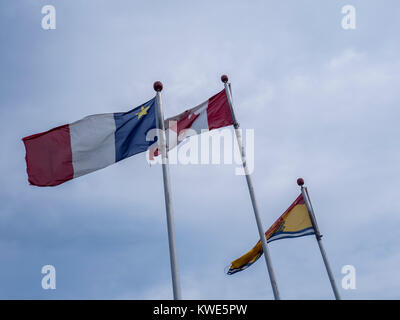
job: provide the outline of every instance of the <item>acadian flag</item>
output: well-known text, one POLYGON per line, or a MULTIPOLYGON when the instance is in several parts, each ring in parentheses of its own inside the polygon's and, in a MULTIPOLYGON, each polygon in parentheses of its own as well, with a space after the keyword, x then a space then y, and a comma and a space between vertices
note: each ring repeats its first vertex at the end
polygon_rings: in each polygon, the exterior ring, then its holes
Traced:
POLYGON ((154 98, 129 112, 91 115, 73 123, 57 127, 46 132, 35 134, 22 139, 26 149, 26 160, 29 183, 36 186, 55 186, 78 177, 103 168, 138 153, 146 151, 155 141, 147 141, 146 136, 149 130, 157 128, 157 102, 154 98))
MULTIPOLYGON (((211 130, 231 125, 233 124, 232 116, 225 90, 224 88, 223 90, 213 96, 196 107, 189 109, 176 116, 169 118, 164 121, 166 134, 167 150, 171 150, 175 147, 187 137, 194 134, 198 134, 202 133, 202 130, 211 130)), ((159 152, 158 148, 155 148, 149 151, 149 158, 152 160, 154 156, 158 156, 159 152)))
MULTIPOLYGON (((279 218, 265 233, 266 238, 268 243, 279 239, 300 237, 315 234, 308 211, 305 204, 302 193, 300 194, 296 200, 292 204, 279 218)), ((247 268, 260 258, 263 253, 263 251, 260 239, 257 243, 249 252, 232 262, 228 271, 227 274, 230 275, 243 270, 247 268)))

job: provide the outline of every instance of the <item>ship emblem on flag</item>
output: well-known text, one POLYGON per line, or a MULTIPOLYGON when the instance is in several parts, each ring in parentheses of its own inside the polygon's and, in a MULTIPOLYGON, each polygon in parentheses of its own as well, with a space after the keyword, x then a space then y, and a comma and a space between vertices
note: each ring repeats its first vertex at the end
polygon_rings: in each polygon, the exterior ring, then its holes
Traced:
MULTIPOLYGON (((309 214, 302 194, 300 194, 296 200, 292 204, 275 222, 265 233, 266 238, 268 243, 279 239, 300 237, 315 234, 309 214)), ((247 268, 260 258, 263 253, 263 251, 260 239, 255 246, 247 253, 232 262, 227 273, 230 275, 243 270, 247 268)))

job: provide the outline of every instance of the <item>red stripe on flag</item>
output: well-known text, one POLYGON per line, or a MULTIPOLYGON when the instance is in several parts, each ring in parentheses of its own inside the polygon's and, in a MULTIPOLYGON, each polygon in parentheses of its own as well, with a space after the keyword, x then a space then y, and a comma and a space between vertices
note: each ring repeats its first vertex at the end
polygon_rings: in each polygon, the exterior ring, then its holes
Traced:
POLYGON ((209 130, 227 126, 233 124, 232 117, 228 101, 226 96, 225 89, 223 90, 209 99, 207 111, 208 122, 209 130))
POLYGON ((55 186, 69 180, 73 179, 74 173, 72 162, 72 153, 71 146, 69 125, 64 125, 45 132, 29 136, 22 139, 24 143, 26 151, 26 159, 28 178, 29 182, 33 185, 40 186, 55 186))

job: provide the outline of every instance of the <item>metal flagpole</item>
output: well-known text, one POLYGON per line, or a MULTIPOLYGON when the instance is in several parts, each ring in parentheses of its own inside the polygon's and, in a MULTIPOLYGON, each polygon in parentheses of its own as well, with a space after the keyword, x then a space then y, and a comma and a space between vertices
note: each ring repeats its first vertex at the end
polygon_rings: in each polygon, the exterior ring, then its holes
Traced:
POLYGON ((280 295, 278 289, 276 280, 269 253, 268 247, 264 230, 259 214, 256 200, 250 174, 247 167, 245 150, 243 147, 242 138, 240 130, 240 126, 236 119, 234 112, 233 104, 230 87, 227 75, 221 76, 221 80, 224 84, 226 93, 232 116, 233 124, 241 156, 243 168, 245 172, 246 179, 255 216, 260 238, 267 267, 275 300, 280 300, 280 295))
POLYGON ((166 148, 166 141, 163 110, 162 107, 161 92, 163 88, 162 82, 158 81, 154 83, 153 87, 156 92, 158 128, 161 130, 159 137, 160 141, 160 148, 162 159, 162 165, 166 211, 168 233, 169 247, 171 270, 173 289, 173 294, 174 300, 181 300, 181 291, 179 274, 178 269, 176 246, 172 204, 171 197, 170 177, 169 168, 169 163, 166 148))
POLYGON ((304 180, 301 178, 297 179, 297 184, 301 187, 301 191, 312 223, 320 250, 327 272, 336 301, 341 299, 338 291, 328 259, 324 248, 322 242, 322 236, 320 233, 316 220, 313 208, 308 194, 307 187, 304 187, 304 180))

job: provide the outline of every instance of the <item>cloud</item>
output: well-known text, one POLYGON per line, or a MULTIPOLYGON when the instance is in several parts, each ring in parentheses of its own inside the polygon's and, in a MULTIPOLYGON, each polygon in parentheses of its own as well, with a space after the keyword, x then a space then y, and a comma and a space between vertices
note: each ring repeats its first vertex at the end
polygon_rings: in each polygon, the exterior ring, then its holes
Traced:
MULTIPOLYGON (((359 27, 351 32, 340 28, 340 2, 304 6, 294 1, 286 3, 244 2, 157 4, 120 1, 118 7, 105 1, 74 4, 54 0, 57 11, 57 29, 48 33, 40 28, 40 4, 1 6, 0 37, 8 46, 0 55, 3 62, 0 116, 2 120, 0 166, 2 180, 0 226, 0 261, 4 262, 0 297, 5 298, 106 298, 141 299, 172 298, 161 167, 147 165, 143 154, 54 188, 37 188, 27 185, 22 137, 73 121, 90 114, 128 110, 153 96, 152 84, 156 79, 164 82, 163 99, 167 117, 200 103, 223 88, 219 78, 222 73, 228 74, 232 84, 236 114, 243 129, 255 129, 255 170, 252 177, 265 229, 286 209, 299 193, 296 179, 302 175, 308 186, 331 264, 339 285, 342 265, 353 264, 358 273, 357 291, 341 291, 346 298, 396 298, 399 280, 394 273, 398 259, 395 236, 398 223, 397 176, 400 157, 396 140, 399 133, 397 84, 399 79, 398 43, 389 31, 398 29, 397 20, 387 11, 384 25, 366 17, 374 17, 378 5, 357 2, 359 27), (41 290, 41 266, 54 263, 57 270, 57 290, 51 293, 41 290)), ((223 273, 224 267, 251 248, 257 240, 257 231, 244 177, 234 175, 234 166, 171 166, 172 191, 183 297, 197 299, 269 299, 273 296, 262 258, 251 268, 230 278, 223 273)), ((283 299, 333 298, 314 237, 271 243, 271 253, 283 299)))

